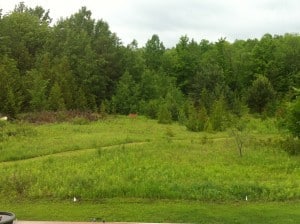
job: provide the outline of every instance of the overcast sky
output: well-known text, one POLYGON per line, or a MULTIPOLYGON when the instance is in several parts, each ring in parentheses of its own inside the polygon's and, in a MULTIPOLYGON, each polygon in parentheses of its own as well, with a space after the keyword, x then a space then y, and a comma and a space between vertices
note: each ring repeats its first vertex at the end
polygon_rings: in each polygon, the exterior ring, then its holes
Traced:
MULTIPOLYGON (((277 34, 292 33, 300 33, 300 0, 22 0, 27 6, 34 7, 38 5, 46 9, 50 9, 50 15, 55 21, 61 17, 65 18, 78 11, 82 6, 86 6, 92 13, 93 18, 98 19, 102 19, 108 23, 112 32, 115 32, 125 45, 136 39, 140 47, 144 45, 147 40, 151 38, 152 34, 158 34, 162 42, 168 47, 175 46, 181 36, 185 35, 197 41, 202 39, 206 39, 213 42, 222 37, 226 37, 228 41, 233 41, 237 39, 260 38, 265 33, 277 34)), ((6 13, 14 8, 21 0, 0 0, 0 7, 6 13)))

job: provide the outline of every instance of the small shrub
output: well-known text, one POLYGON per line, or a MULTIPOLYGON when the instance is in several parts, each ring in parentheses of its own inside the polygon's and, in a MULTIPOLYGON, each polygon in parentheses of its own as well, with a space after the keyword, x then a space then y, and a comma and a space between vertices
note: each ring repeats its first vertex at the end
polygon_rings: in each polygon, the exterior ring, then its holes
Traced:
POLYGON ((172 123, 172 115, 170 111, 168 110, 167 105, 164 104, 160 106, 158 114, 158 123, 163 124, 168 124, 172 123))
POLYGON ((102 101, 100 107, 100 111, 99 111, 102 118, 106 118, 107 117, 107 113, 109 110, 109 106, 107 101, 102 101))
POLYGON ((171 128, 167 128, 166 131, 166 133, 165 133, 167 137, 174 137, 175 135, 175 134, 171 128))
POLYGON ((210 123, 211 121, 212 129, 215 131, 223 131, 227 128, 228 124, 228 120, 229 116, 228 112, 226 108, 226 104, 224 98, 222 97, 218 100, 217 100, 213 103, 211 115, 210 113, 210 123))
POLYGON ((294 136, 299 138, 300 136, 300 96, 298 96, 298 97, 295 102, 294 102, 291 104, 289 113, 288 118, 288 128, 293 135, 294 136))
POLYGON ((208 143, 208 139, 209 140, 207 136, 206 135, 201 138, 201 142, 203 145, 208 143))
POLYGON ((282 149, 288 153, 288 154, 293 156, 300 155, 300 140, 299 138, 295 138, 291 136, 290 136, 285 139, 286 140, 281 141, 281 148, 284 148, 282 149))
POLYGON ((156 119, 158 114, 158 112, 159 104, 157 100, 151 100, 142 107, 144 107, 143 109, 146 116, 152 119, 156 119))
POLYGON ((35 178, 29 173, 27 172, 23 173, 19 173, 15 172, 7 179, 6 187, 10 188, 11 192, 13 192, 19 197, 24 197, 27 195, 30 188, 33 184, 35 182, 35 178))
POLYGON ((240 118, 239 120, 236 120, 232 122, 232 127, 229 131, 229 136, 233 138, 236 144, 240 156, 242 157, 243 153, 243 149, 245 144, 249 139, 250 138, 249 133, 247 129, 247 124, 248 120, 244 118, 240 118))
POLYGON ((76 125, 85 125, 89 124, 89 120, 85 119, 87 118, 79 117, 75 117, 72 121, 73 124, 76 125))
POLYGON ((103 150, 101 147, 97 149, 96 153, 98 157, 102 157, 104 155, 103 150))
POLYGON ((187 117, 185 112, 183 108, 182 108, 179 110, 178 119, 179 124, 184 125, 187 121, 187 117))
POLYGON ((189 116, 187 121, 186 124, 187 129, 191 131, 197 132, 204 131, 205 128, 207 124, 208 118, 206 109, 203 107, 198 110, 200 111, 198 111, 192 106, 191 105, 189 112, 189 116))
POLYGON ((20 125, 22 126, 18 127, 13 131, 9 132, 8 136, 9 135, 11 136, 22 137, 33 137, 37 135, 37 131, 31 127, 24 125, 20 125))
POLYGON ((0 143, 5 140, 5 133, 4 135, 5 131, 4 131, 6 124, 7 126, 7 122, 5 121, 0 121, 0 143))
POLYGON ((46 123, 67 122, 71 121, 71 122, 76 118, 83 118, 89 121, 94 121, 98 120, 102 118, 101 114, 93 113, 89 111, 79 111, 73 110, 75 111, 63 111, 53 112, 47 111, 32 113, 22 114, 18 116, 18 120, 25 121, 32 123, 42 124, 46 123))

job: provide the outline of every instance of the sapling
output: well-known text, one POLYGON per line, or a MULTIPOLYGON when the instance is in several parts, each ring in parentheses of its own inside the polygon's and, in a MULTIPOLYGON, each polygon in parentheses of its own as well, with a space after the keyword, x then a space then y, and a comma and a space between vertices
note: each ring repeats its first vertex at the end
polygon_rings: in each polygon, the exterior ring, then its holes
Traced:
POLYGON ((244 145, 248 138, 248 133, 246 129, 246 123, 242 121, 241 121, 234 125, 234 126, 230 131, 230 135, 234 138, 237 148, 239 152, 240 157, 244 156, 243 155, 243 149, 244 145))

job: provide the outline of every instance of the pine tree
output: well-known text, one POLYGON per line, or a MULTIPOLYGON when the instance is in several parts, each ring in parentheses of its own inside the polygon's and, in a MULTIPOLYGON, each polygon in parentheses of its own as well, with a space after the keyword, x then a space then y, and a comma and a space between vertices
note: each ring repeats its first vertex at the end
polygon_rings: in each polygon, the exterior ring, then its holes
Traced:
POLYGON ((28 77, 27 84, 29 88, 28 91, 30 97, 30 101, 29 102, 31 110, 36 111, 41 111, 45 109, 46 109, 47 102, 46 93, 46 89, 48 84, 48 80, 44 80, 41 74, 36 70, 31 70, 33 71, 28 72, 28 77))
POLYGON ((273 100, 275 96, 275 92, 268 78, 262 75, 259 75, 253 82, 251 88, 250 86, 249 93, 248 104, 250 108, 253 112, 262 113, 266 107, 268 103, 269 103, 273 100))
POLYGON ((62 93, 60 88, 58 84, 58 83, 55 82, 51 89, 48 100, 48 109, 52 110, 53 111, 61 111, 65 109, 65 105, 64 101, 62 97, 62 93))
POLYGON ((132 112, 135 113, 137 112, 137 106, 138 102, 137 98, 139 93, 138 87, 134 81, 131 75, 127 72, 125 72, 123 76, 120 79, 118 83, 115 95, 113 97, 113 101, 117 111, 115 112, 118 112, 122 114, 128 114, 132 112))
POLYGON ((213 105, 212 107, 212 111, 210 115, 210 122, 214 131, 224 131, 226 128, 226 124, 228 117, 228 113, 227 111, 225 102, 224 97, 221 96, 220 99, 216 100, 213 105))
POLYGON ((291 104, 289 113, 288 118, 288 127, 291 133, 296 137, 300 138, 300 93, 299 89, 295 89, 298 90, 298 95, 295 101, 291 104))
POLYGON ((4 103, 4 113, 12 117, 15 117, 19 111, 20 107, 19 103, 18 105, 18 100, 17 100, 15 95, 11 87, 8 87, 7 93, 7 97, 5 102, 4 103))
POLYGON ((75 108, 81 110, 86 110, 87 108, 87 100, 84 92, 81 87, 80 89, 79 87, 79 91, 78 89, 77 94, 75 98, 75 108))
POLYGON ((197 132, 204 131, 207 124, 208 118, 206 109, 202 105, 198 110, 191 104, 189 108, 189 113, 188 118, 186 124, 187 129, 191 131, 197 132))
POLYGON ((168 124, 172 123, 172 115, 168 108, 166 104, 165 103, 163 104, 159 107, 158 116, 158 123, 163 124, 168 124))

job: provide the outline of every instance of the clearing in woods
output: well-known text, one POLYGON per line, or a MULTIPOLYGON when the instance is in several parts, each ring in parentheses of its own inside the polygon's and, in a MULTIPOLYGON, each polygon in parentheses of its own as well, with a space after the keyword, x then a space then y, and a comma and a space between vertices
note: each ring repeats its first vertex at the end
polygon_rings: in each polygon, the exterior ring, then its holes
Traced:
POLYGON ((0 209, 15 212, 19 220, 93 221, 105 220, 109 222, 124 221, 141 222, 240 223, 300 223, 300 156, 290 156, 279 147, 281 133, 275 128, 274 120, 262 120, 250 119, 247 126, 248 130, 243 147, 243 157, 240 157, 234 138, 227 132, 210 133, 204 132, 196 133, 187 131, 185 127, 178 124, 163 125, 140 116, 119 116, 93 122, 76 122, 36 125, 24 123, 9 123, 2 127, 0 167, 0 209), (78 200, 73 202, 75 196, 78 200))

